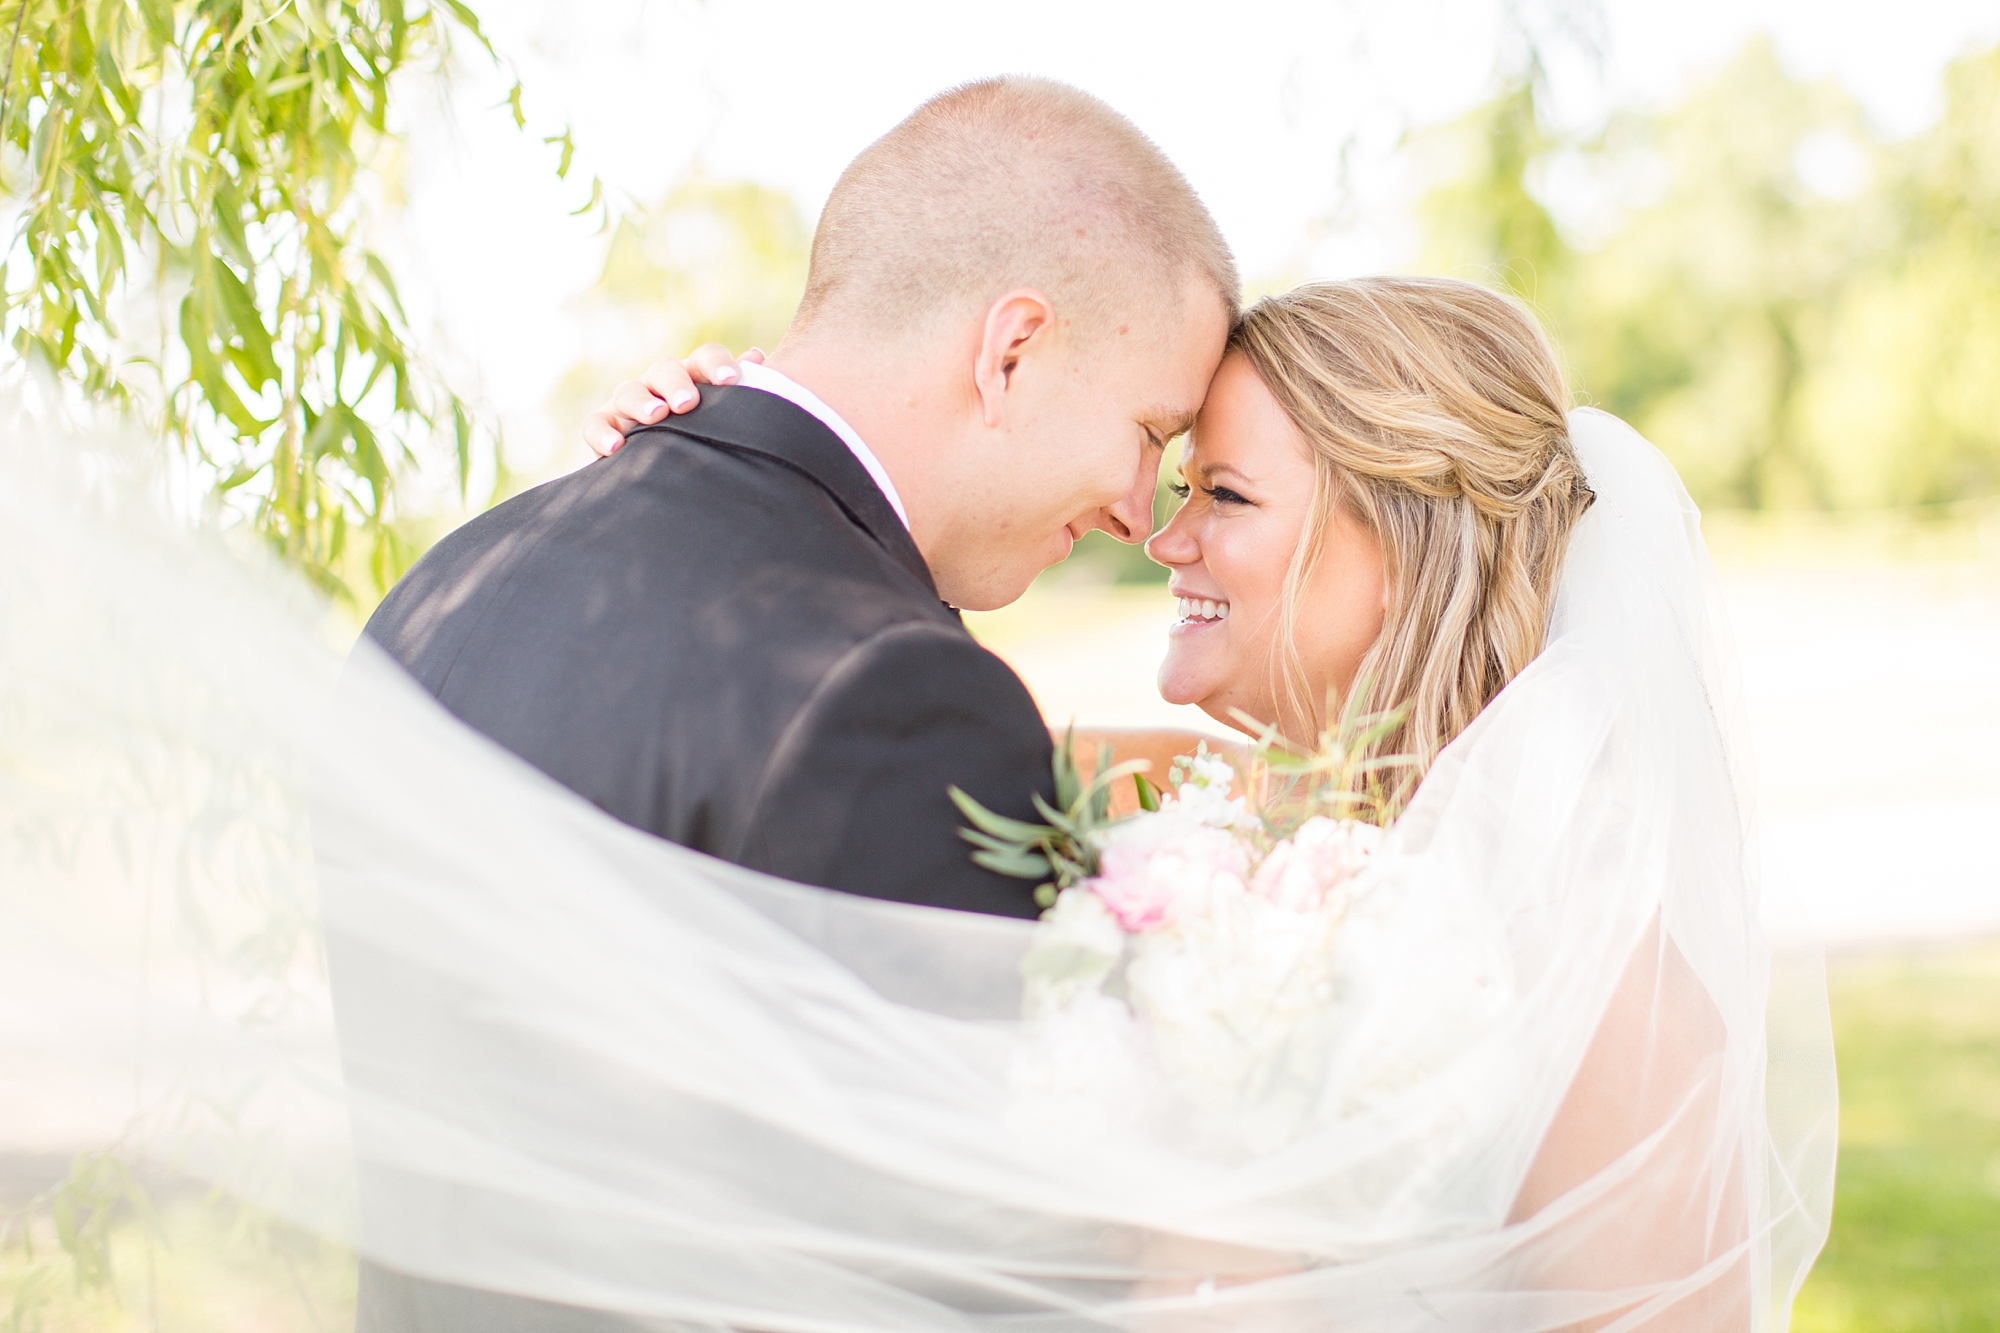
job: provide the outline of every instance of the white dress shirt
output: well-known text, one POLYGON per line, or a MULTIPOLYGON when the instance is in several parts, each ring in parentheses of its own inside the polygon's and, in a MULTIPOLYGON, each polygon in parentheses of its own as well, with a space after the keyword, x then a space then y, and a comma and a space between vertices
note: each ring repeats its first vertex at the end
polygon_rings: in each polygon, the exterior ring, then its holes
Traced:
POLYGON ((908 515, 892 480, 878 458, 849 424, 812 392, 769 366, 751 362, 741 362, 739 366, 739 384, 784 398, 817 418, 842 440, 871 477, 906 528, 910 526, 908 515))

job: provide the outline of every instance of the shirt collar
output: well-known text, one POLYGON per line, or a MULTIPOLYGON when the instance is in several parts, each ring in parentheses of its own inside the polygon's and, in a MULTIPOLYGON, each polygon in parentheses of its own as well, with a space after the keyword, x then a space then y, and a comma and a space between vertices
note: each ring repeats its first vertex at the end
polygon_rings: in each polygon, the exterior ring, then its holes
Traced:
POLYGON ((808 389, 769 366, 753 362, 741 362, 739 366, 739 384, 785 399, 814 416, 838 436, 874 481, 906 530, 910 527, 910 520, 897 490, 885 467, 852 427, 822 400, 808 389))

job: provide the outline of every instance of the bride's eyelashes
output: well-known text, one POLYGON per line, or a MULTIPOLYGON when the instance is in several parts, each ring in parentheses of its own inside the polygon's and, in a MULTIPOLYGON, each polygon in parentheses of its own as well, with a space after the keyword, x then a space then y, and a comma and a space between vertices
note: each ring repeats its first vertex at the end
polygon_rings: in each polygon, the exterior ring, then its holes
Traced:
MULTIPOLYGON (((1199 488, 1204 497, 1216 504, 1251 505, 1253 502, 1227 487, 1216 486, 1214 487, 1204 486, 1199 488)), ((1167 484, 1169 491, 1183 500, 1188 499, 1195 488, 1184 482, 1167 484)))

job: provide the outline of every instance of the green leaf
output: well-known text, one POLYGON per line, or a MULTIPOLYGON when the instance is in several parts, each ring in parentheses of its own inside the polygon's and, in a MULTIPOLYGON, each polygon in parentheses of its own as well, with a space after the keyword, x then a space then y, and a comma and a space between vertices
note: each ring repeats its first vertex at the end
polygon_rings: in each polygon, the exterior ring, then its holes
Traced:
POLYGON ((990 851, 978 851, 972 854, 973 861, 983 867, 1011 877, 1030 879, 1043 879, 1050 870, 1050 862, 1043 856, 1025 852, 1005 853, 990 851))
POLYGON ((442 0, 443 8, 490 53, 494 50, 481 28, 478 18, 461 0, 442 0))
POLYGON ((1055 747, 1052 759, 1056 804, 1065 809, 1073 807, 1078 799, 1081 783, 1074 759, 1075 723, 1073 719, 1066 729, 1062 742, 1055 747))
POLYGON ((173 14, 174 0, 140 0, 139 9, 148 35, 157 50, 172 40, 174 23, 173 14))
POLYGON ((1115 750, 1108 741, 1101 741, 1097 751, 1094 777, 1088 793, 1090 815, 1095 822, 1101 822, 1108 817, 1110 797, 1109 771, 1115 750))
POLYGON ((227 322, 227 336, 232 335, 239 340, 249 359, 251 370, 246 376, 253 389, 276 382, 279 376, 274 353, 274 337, 264 324, 263 315, 249 289, 224 260, 217 256, 211 258, 207 273, 227 322))
POLYGON ((961 828, 957 831, 959 837, 979 850, 1006 853, 1012 853, 1025 844, 1012 840, 998 838, 974 829, 961 828))
POLYGON ((312 422, 304 440, 303 451, 306 458, 315 461, 339 449, 348 432, 349 412, 344 404, 335 403, 312 422))
POLYGON ((405 318, 396 285, 390 272, 379 256, 371 251, 364 256, 364 263, 366 269, 390 304, 390 308, 399 321, 405 318))
POLYGON ((556 171, 557 179, 566 179, 575 154, 575 147, 570 130, 565 129, 561 134, 546 136, 543 140, 545 145, 560 145, 561 149, 560 159, 556 171))
POLYGON ((1044 818, 1050 827, 1072 838, 1080 838, 1086 822, 1052 806, 1038 793, 1031 793, 1031 800, 1037 810, 1044 818))
MULTIPOLYGON (((1108 816, 1110 789, 1125 778, 1142 774, 1150 768, 1150 761, 1136 758, 1119 764, 1102 767, 1095 775, 1085 795, 1091 804, 1093 822, 1102 823, 1108 816)), ((1108 744, 1100 758, 1101 764, 1112 752, 1108 744)))
POLYGON ((470 417, 463 404, 453 400, 452 411, 459 495, 462 502, 465 498, 472 461, 472 427, 470 417))
POLYGON ((1048 828, 1023 822, 999 815, 989 810, 956 785, 948 787, 948 794, 967 819, 976 829, 999 838, 1017 841, 1031 841, 1050 832, 1048 828))

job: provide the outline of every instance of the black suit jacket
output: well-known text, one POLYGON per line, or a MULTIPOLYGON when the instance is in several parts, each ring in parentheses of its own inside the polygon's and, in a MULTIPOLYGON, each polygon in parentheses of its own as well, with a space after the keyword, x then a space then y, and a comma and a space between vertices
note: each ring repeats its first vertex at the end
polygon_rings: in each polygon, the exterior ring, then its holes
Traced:
MULTIPOLYGON (((499 505, 445 537, 396 585, 365 630, 455 715, 627 823, 704 852, 792 879, 860 894, 1009 916, 1033 916, 1032 885, 975 867, 945 790, 955 783, 998 812, 1033 820, 1032 793, 1052 795, 1049 737, 1023 684, 941 604, 927 567, 892 507, 842 441, 810 414, 775 396, 742 388, 705 388, 697 410, 634 434, 619 453, 499 505)), ((363 1262, 356 1323, 361 1333, 572 1333, 638 1329, 642 1322, 425 1281, 363 1262)), ((349 995, 340 1016, 350 1060, 364 1059, 372 1030, 397 1023, 393 996, 349 995)), ((338 1004, 340 974, 359 946, 344 944, 331 955, 338 1004)), ((588 1071, 574 1077, 577 1095, 588 1096, 588 1071)))
POLYGON ((946 789, 955 783, 998 812, 1033 820, 1031 793, 1052 794, 1049 736, 1025 687, 1007 666, 976 643, 938 594, 920 553, 884 496, 841 440, 810 414, 771 394, 743 388, 706 388, 697 410, 635 433, 618 454, 510 500, 453 531, 418 562, 372 617, 366 631, 456 715, 622 820, 684 845, 787 878, 876 897, 1011 916, 1033 916, 1032 885, 973 866, 946 789))

